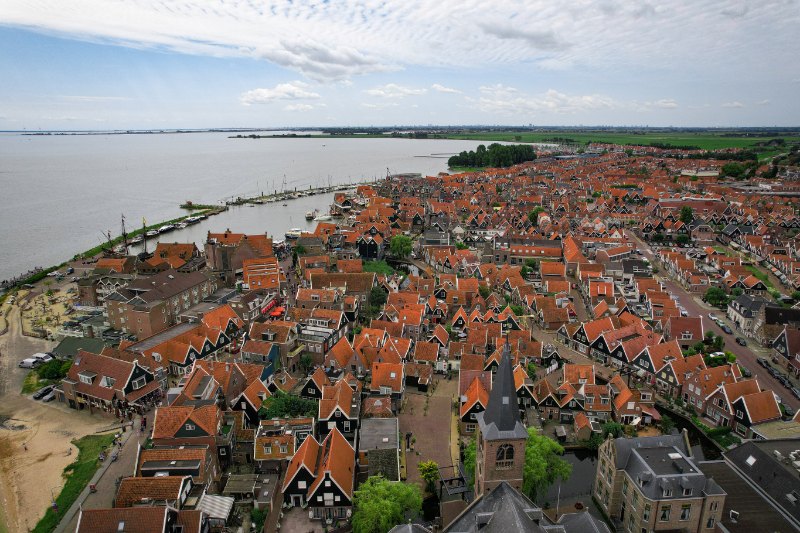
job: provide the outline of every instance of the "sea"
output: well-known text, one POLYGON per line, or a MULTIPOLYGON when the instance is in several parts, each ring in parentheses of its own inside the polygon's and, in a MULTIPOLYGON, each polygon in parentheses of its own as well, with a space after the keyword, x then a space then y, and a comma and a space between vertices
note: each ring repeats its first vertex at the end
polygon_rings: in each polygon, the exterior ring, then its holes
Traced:
MULTIPOLYGON (((474 150, 481 141, 386 138, 234 138, 227 132, 46 135, 0 134, 0 280, 9 279, 37 266, 48 268, 106 241, 108 231, 114 236, 120 235, 123 214, 128 230, 189 214, 178 206, 188 200, 198 203, 219 204, 231 198, 377 180, 391 173, 419 173, 430 176, 447 170, 447 157, 465 150, 474 150)), ((307 211, 327 212, 333 194, 321 194, 287 201, 253 206, 239 206, 187 228, 163 234, 160 238, 170 242, 195 242, 202 248, 207 232, 232 231, 269 234, 280 240, 289 228, 311 229, 317 224, 304 219, 307 211)))

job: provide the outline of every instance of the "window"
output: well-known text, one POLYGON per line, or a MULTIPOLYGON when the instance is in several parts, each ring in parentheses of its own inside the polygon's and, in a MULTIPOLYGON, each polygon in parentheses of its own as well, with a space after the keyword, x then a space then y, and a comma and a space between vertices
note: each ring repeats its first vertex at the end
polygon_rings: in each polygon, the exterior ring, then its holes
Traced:
POLYGON ((623 478, 623 486, 622 490, 623 494, 627 495, 628 491, 628 481, 626 477, 624 480, 623 478))
POLYGON ((188 431, 194 431, 195 429, 195 425, 193 424, 188 423, 186 424, 185 425, 185 430, 188 431))
POLYGON ((307 389, 307 393, 312 394, 314 394, 314 388, 310 387, 308 388, 307 389))
POLYGON ((307 487, 307 482, 302 480, 297 482, 299 483, 297 485, 299 490, 300 489, 306 489, 307 487))
POLYGON ((476 424, 468 423, 467 425, 466 423, 465 431, 468 433, 473 433, 475 430, 476 424))
POLYGON ((89 376, 85 375, 79 375, 79 378, 82 383, 90 385, 92 384, 93 378, 89 376))
POLYGON ((645 521, 649 521, 650 517, 651 509, 651 505, 647 503, 644 505, 643 514, 643 520, 645 521))
POLYGON ((736 433, 742 436, 746 436, 747 434, 747 427, 741 424, 737 424, 736 429, 736 433))
POLYGON ((672 495, 672 489, 670 488, 666 488, 666 486, 663 490, 663 493, 662 493, 664 497, 671 497, 672 495))
POLYGON ((692 492, 692 488, 683 488, 683 496, 691 496, 692 492))
POLYGON ((219 450, 219 454, 220 456, 224 456, 227 455, 227 450, 224 448, 220 448, 219 450))
POLYGON ((711 529, 715 527, 715 519, 716 518, 712 517, 708 519, 706 526, 707 529, 711 529))
MULTIPOLYGON (((269 455, 273 454, 272 453, 272 447, 269 445, 265 445, 264 448, 264 454, 269 455)), ((302 483, 304 483, 303 481, 302 483)))
POLYGON ((717 510, 718 506, 718 502, 716 501, 712 501, 709 508, 712 512, 713 511, 717 510))
POLYGON ((145 376, 141 376, 132 382, 132 386, 133 390, 137 390, 140 389, 145 386, 146 382, 146 380, 145 376))
POLYGON ((288 450, 287 445, 285 444, 281 444, 279 449, 281 454, 286 454, 288 450))
POLYGON ((736 417, 740 419, 743 419, 744 415, 742 411, 738 410, 736 410, 736 417))
POLYGON ((514 455, 514 449, 512 445, 508 444, 503 444, 498 448, 496 456, 496 468, 504 470, 512 468, 513 463, 514 455))
POLYGON ((659 520, 664 522, 669 521, 671 509, 671 506, 662 506, 661 508, 659 520))
POLYGON ((680 519, 681 521, 685 521, 689 520, 691 513, 691 505, 689 504, 684 504, 681 508, 681 512, 680 519))

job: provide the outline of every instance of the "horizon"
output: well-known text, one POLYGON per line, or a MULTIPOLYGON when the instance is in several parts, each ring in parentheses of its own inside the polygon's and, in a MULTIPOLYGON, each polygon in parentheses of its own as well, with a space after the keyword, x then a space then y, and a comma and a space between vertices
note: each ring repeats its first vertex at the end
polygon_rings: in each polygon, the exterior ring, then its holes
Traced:
POLYGON ((4 83, 0 90, 0 131, 28 131, 330 128, 366 124, 467 124, 491 126, 507 121, 580 127, 589 124, 639 128, 656 124, 681 128, 795 127, 800 122, 798 36, 800 13, 795 2, 686 1, 667 4, 583 0, 569 5, 503 0, 490 5, 476 1, 343 2, 270 0, 233 6, 223 1, 78 0, 74 2, 9 0, 0 8, 0 46, 9 52, 0 57, 4 83), (213 128, 207 124, 239 124, 213 128))

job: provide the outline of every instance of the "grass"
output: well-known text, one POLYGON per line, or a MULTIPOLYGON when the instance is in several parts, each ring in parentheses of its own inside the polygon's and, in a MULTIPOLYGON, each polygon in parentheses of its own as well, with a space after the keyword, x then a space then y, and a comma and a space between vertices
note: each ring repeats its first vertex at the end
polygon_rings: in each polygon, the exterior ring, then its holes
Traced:
POLYGON ((768 289, 775 289, 769 278, 767 274, 756 267, 752 265, 746 267, 754 276, 760 280, 766 285, 768 289))
POLYGON ((486 170, 487 167, 481 167, 459 166, 453 166, 448 168, 452 172, 460 173, 463 172, 480 172, 486 170))
POLYGON ((364 272, 370 272, 388 276, 392 275, 396 270, 393 268, 384 261, 364 261, 363 266, 364 272))
POLYGON ((714 246, 713 249, 722 254, 727 254, 729 253, 727 249, 723 246, 714 246))
POLYGON ((31 394, 43 387, 57 383, 59 380, 41 379, 40 380, 36 371, 32 371, 25 377, 21 393, 24 394, 31 394))
POLYGON ((63 474, 66 480, 65 486, 56 498, 59 513, 54 512, 52 507, 47 510, 44 516, 33 529, 33 533, 49 533, 54 530, 65 513, 77 499, 94 475, 100 465, 98 458, 99 454, 113 442, 114 435, 89 435, 73 441, 79 450, 76 460, 65 468, 63 474))

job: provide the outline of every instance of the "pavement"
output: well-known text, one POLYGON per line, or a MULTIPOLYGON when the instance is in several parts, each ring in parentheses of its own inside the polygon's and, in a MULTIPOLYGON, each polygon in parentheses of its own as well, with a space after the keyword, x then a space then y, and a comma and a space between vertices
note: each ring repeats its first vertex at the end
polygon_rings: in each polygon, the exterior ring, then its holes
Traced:
MULTIPOLYGON (((755 341, 748 342, 748 346, 741 346, 735 343, 736 333, 729 335, 723 332, 716 322, 707 317, 709 313, 713 313, 719 318, 724 319, 726 312, 703 302, 700 294, 690 293, 680 284, 665 275, 655 276, 665 287, 667 291, 677 297, 690 316, 698 316, 703 317, 703 325, 704 331, 712 331, 726 340, 724 350, 729 351, 736 355, 738 363, 750 370, 759 383, 762 389, 770 389, 780 396, 784 404, 788 405, 797 410, 800 405, 800 401, 785 387, 756 362, 759 357, 770 359, 772 352, 756 345, 755 341)), ((651 263, 656 264, 655 256, 651 248, 637 237, 633 236, 643 254, 651 263)), ((732 326, 726 319, 722 321, 732 326)))

